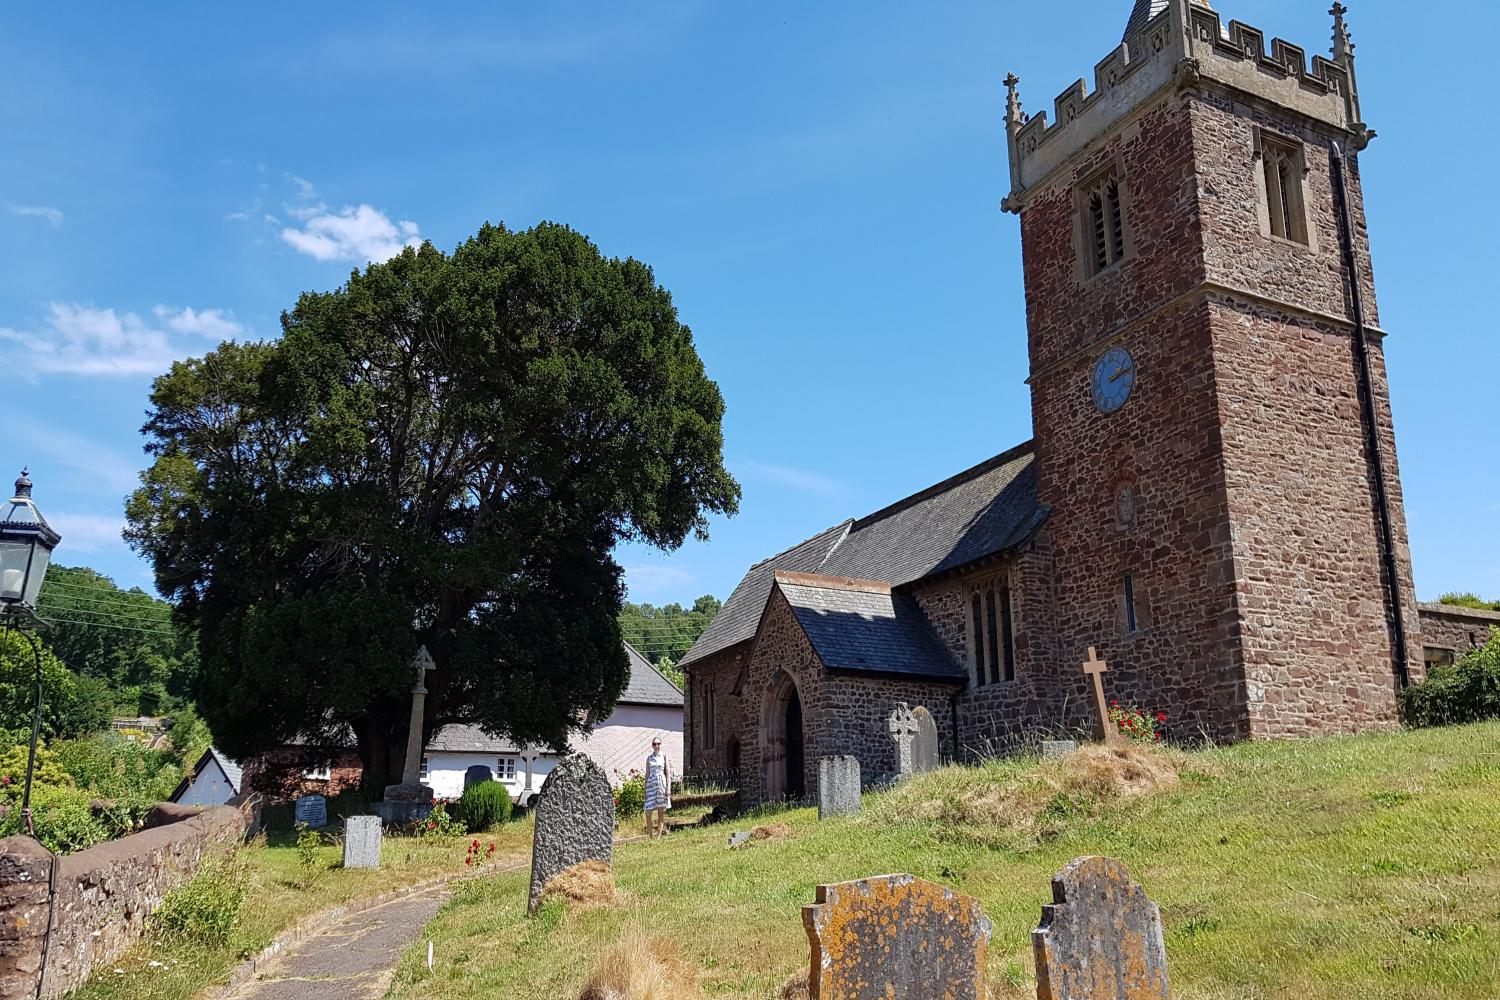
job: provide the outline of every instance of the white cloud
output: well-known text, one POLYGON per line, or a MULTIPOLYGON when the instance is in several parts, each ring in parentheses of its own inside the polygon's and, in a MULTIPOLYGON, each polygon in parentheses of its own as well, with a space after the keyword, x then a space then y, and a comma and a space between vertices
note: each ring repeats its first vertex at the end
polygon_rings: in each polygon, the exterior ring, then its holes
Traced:
POLYGON ((682 568, 662 565, 641 564, 624 566, 628 593, 634 599, 659 595, 672 590, 678 590, 692 583, 695 578, 692 573, 682 568))
POLYGON ((826 497, 841 497, 847 494, 847 488, 837 480, 822 474, 791 467, 748 460, 741 460, 734 463, 736 470, 742 478, 752 481, 760 481, 826 497))
POLYGON ((122 517, 84 513, 47 511, 45 515, 48 521, 63 537, 62 547, 67 552, 93 553, 105 548, 125 546, 121 536, 125 523, 122 517))
POLYGON ((346 206, 334 213, 322 205, 292 213, 305 220, 304 228, 288 227, 283 229, 281 235, 284 241, 299 251, 322 261, 345 260, 359 262, 383 262, 396 255, 406 246, 420 246, 419 225, 409 220, 394 221, 367 203, 355 207, 346 206))
POLYGON ((7 204, 7 210, 14 215, 26 217, 34 217, 43 219, 55 228, 61 225, 64 220, 64 213, 59 209, 47 206, 35 206, 11 204, 7 204))
POLYGON ((31 463, 34 468, 66 468, 78 473, 79 488, 92 491, 105 490, 121 496, 138 486, 138 464, 129 457, 95 441, 52 424, 44 425, 22 418, 7 425, 14 444, 31 463))
POLYGON ((179 309, 158 304, 154 312, 157 318, 165 322, 170 329, 179 333, 194 334, 220 341, 235 338, 244 332, 244 328, 227 310, 211 309, 196 311, 190 307, 179 309))
POLYGON ((195 310, 158 307, 154 314, 166 327, 154 325, 133 312, 118 313, 113 309, 100 309, 76 303, 52 303, 40 329, 21 331, 0 327, 0 340, 14 342, 23 348, 16 358, 22 372, 32 377, 59 374, 93 377, 155 375, 164 373, 174 361, 204 352, 201 341, 184 341, 173 335, 223 337, 244 331, 224 310, 195 310))
POLYGON ((285 174, 286 179, 295 185, 298 189, 302 197, 309 199, 315 195, 316 191, 316 187, 312 182, 289 172, 285 174))

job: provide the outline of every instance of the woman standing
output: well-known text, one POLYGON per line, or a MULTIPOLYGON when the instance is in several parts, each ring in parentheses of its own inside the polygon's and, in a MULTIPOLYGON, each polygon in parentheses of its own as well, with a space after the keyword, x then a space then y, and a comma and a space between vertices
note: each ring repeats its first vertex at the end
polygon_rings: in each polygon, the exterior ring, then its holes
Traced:
POLYGON ((657 737, 652 740, 652 750, 646 761, 645 778, 645 797, 644 808, 647 834, 654 840, 666 831, 666 811, 671 807, 670 798, 671 778, 669 761, 662 751, 661 738, 657 737))

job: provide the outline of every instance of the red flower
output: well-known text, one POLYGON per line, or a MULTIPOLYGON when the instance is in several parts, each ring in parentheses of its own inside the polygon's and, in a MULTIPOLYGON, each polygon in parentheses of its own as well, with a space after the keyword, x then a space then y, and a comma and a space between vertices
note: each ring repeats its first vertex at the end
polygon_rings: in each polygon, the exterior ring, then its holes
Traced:
POLYGON ((1155 734, 1155 740, 1159 743, 1162 739, 1162 734, 1159 732, 1155 734))
POLYGON ((1119 703, 1117 700, 1112 700, 1110 704, 1111 704, 1112 707, 1118 707, 1119 703))
POLYGON ((1156 722, 1163 723, 1167 721, 1168 717, 1165 712, 1159 711, 1156 715, 1156 722))
POLYGON ((472 865, 473 861, 473 856, 466 856, 465 861, 465 865, 472 865))

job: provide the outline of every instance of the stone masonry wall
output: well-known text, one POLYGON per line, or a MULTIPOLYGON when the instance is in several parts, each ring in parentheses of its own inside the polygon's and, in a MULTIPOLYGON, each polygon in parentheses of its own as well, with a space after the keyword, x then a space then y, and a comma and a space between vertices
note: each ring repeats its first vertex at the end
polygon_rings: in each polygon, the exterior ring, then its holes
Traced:
POLYGON ((332 797, 345 790, 358 787, 363 773, 362 763, 357 753, 351 750, 317 751, 305 748, 289 747, 264 754, 248 763, 245 769, 244 786, 264 795, 272 802, 288 802, 304 795, 314 794, 332 797), (330 752, 332 756, 329 779, 313 779, 306 776, 305 771, 328 762, 330 752))
POLYGON ((745 743, 747 712, 742 685, 742 675, 748 665, 751 643, 743 642, 691 663, 686 669, 684 740, 685 765, 689 769, 712 773, 727 771, 743 764, 740 751, 734 750, 745 743), (712 739, 708 738, 704 709, 705 699, 711 692, 714 699, 714 721, 712 739))
POLYGON ((1486 644, 1494 630, 1500 629, 1500 613, 1438 604, 1422 604, 1419 608, 1422 644, 1426 647, 1450 650, 1454 653, 1455 660, 1460 659, 1471 649, 1486 644))
MULTIPOLYGON (((243 837, 254 822, 258 799, 251 797, 90 849, 60 858, 43 996, 54 997, 79 987, 94 968, 114 961, 143 935, 147 919, 169 891, 195 875, 206 856, 243 837)), ((47 902, 51 854, 27 837, 0 839, 0 1000, 30 1000, 35 995, 48 919, 47 902)))
POLYGON ((897 770, 896 750, 887 727, 889 715, 899 702, 926 707, 936 722, 942 754, 950 755, 953 747, 952 698, 959 686, 912 679, 891 679, 830 672, 823 667, 781 593, 774 589, 754 644, 744 687, 745 710, 741 729, 743 790, 748 805, 781 797, 781 770, 785 768, 784 707, 789 685, 794 685, 801 700, 804 723, 804 786, 809 796, 816 796, 819 758, 832 755, 852 755, 858 758, 866 785, 897 770))

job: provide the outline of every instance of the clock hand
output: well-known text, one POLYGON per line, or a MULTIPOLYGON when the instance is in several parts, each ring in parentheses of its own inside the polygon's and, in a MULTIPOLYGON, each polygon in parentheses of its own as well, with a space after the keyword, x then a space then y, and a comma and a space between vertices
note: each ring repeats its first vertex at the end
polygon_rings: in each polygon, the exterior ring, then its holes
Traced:
POLYGON ((1122 367, 1109 377, 1109 381, 1112 382, 1116 381, 1133 370, 1129 367, 1122 367))

